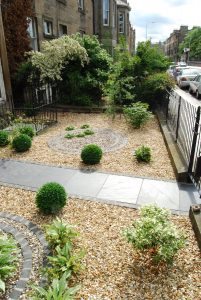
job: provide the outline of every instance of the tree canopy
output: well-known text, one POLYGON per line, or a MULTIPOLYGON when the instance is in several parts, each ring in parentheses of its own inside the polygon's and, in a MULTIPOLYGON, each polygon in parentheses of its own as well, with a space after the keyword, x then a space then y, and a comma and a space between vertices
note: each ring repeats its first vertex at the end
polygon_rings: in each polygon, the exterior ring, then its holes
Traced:
POLYGON ((29 23, 29 18, 33 16, 32 4, 32 0, 2 0, 2 13, 5 35, 6 42, 8 57, 9 64, 11 75, 14 74, 19 64, 25 60, 24 55, 26 51, 30 50, 30 43, 29 36, 27 30, 29 23))
POLYGON ((180 45, 179 48, 180 54, 182 54, 185 47, 190 49, 189 56, 190 60, 200 60, 201 58, 201 27, 199 27, 192 29, 186 36, 184 40, 180 45))

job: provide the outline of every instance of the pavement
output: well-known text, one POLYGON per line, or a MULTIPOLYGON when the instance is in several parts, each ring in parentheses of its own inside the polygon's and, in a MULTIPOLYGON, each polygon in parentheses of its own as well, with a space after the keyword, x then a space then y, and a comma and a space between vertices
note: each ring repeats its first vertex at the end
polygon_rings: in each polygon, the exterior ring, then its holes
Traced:
POLYGON ((198 193, 192 184, 179 183, 176 181, 158 180, 154 179, 106 173, 94 171, 45 165, 36 163, 6 159, 0 159, 0 185, 12 186, 35 191, 45 183, 54 181, 62 184, 65 188, 69 196, 89 200, 98 201, 110 204, 136 208, 146 204, 156 204, 161 207, 170 209, 173 213, 180 214, 188 214, 190 205, 195 204, 201 204, 201 200, 198 193))

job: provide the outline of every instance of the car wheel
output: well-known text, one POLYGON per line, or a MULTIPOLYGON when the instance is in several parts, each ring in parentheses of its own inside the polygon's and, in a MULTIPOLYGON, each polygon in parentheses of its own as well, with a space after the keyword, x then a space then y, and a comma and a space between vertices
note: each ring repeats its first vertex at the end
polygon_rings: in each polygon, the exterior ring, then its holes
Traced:
POLYGON ((197 89, 196 92, 196 98, 199 99, 200 99, 200 95, 197 89))
POLYGON ((192 90, 190 86, 189 87, 189 93, 192 94, 192 90))

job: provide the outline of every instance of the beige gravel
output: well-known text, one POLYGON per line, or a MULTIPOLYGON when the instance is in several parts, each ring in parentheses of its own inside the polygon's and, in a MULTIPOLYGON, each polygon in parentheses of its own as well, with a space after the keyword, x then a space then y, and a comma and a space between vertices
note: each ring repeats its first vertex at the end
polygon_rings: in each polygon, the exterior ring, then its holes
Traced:
MULTIPOLYGON (((130 226, 134 218, 138 216, 137 210, 76 199, 69 199, 68 205, 64 209, 60 216, 65 220, 72 224, 76 224, 81 234, 79 241, 80 246, 86 249, 85 265, 86 267, 84 271, 78 278, 82 285, 82 288, 76 298, 78 300, 135 300, 201 300, 201 257, 188 217, 180 216, 172 216, 173 221, 182 229, 185 231, 188 241, 186 248, 181 250, 175 260, 174 266, 169 269, 162 267, 158 269, 153 266, 148 257, 135 253, 131 245, 126 242, 122 236, 121 231, 126 227, 130 226)), ((7 187, 0 187, 0 210, 6 211, 21 215, 40 226, 51 221, 52 217, 46 217, 39 214, 35 207, 34 201, 35 193, 7 187)))
MULTIPOLYGON (((175 179, 175 176, 166 147, 156 118, 151 119, 142 129, 134 129, 126 123, 124 117, 117 116, 115 120, 113 121, 103 114, 88 114, 67 113, 59 115, 58 124, 40 135, 34 138, 32 147, 28 152, 19 154, 16 153, 8 147, 0 149, 0 158, 11 158, 21 160, 26 160, 36 162, 40 162, 46 164, 64 166, 68 166, 81 168, 85 167, 81 162, 79 154, 67 154, 55 151, 48 146, 48 141, 63 132, 68 125, 73 125, 77 128, 84 124, 89 124, 92 129, 109 128, 127 137, 128 141, 127 145, 120 149, 113 152, 105 153, 100 164, 94 167, 97 170, 120 173, 164 179, 175 179), (152 160, 149 164, 137 162, 133 155, 134 150, 143 144, 152 148, 152 160)), ((71 141, 73 144, 73 139, 71 141)))

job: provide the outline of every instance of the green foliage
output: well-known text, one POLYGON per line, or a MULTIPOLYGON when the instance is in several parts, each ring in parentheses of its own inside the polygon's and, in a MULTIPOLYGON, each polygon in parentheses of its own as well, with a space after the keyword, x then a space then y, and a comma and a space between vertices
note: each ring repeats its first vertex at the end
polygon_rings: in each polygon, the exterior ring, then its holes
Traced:
POLYGON ((36 195, 36 204, 40 211, 44 213, 45 214, 55 214, 59 212, 66 204, 67 200, 67 194, 63 186, 55 182, 50 182, 45 184, 38 190, 38 191, 36 195))
POLYGON ((66 134, 64 137, 68 139, 71 139, 75 137, 75 134, 66 134))
POLYGON ((90 165, 99 163, 102 157, 102 150, 98 145, 94 144, 89 144, 84 147, 81 152, 81 157, 82 161, 86 164, 90 164, 90 165))
POLYGON ((88 129, 90 126, 91 125, 85 124, 84 124, 79 128, 84 129, 88 129))
POLYGON ((65 272, 70 272, 75 275, 81 271, 83 267, 81 261, 85 254, 85 252, 81 250, 77 252, 75 252, 74 248, 71 242, 67 242, 62 248, 59 246, 56 247, 54 253, 55 251, 55 255, 51 256, 48 257, 48 261, 51 266, 46 269, 47 274, 49 278, 61 278, 62 274, 65 272))
POLYGON ((90 36, 86 35, 82 36, 78 34, 70 36, 75 40, 86 50, 89 59, 87 64, 84 65, 84 67, 75 61, 69 63, 67 67, 63 68, 62 73, 62 81, 58 85, 61 99, 66 103, 71 104, 82 106, 90 106, 94 103, 97 104, 101 99, 102 94, 104 85, 107 80, 110 67, 112 59, 105 49, 103 49, 98 40, 96 36, 90 36))
POLYGON ((69 126, 68 127, 67 126, 65 130, 67 131, 71 131, 76 129, 75 128, 74 126, 69 126))
POLYGON ((54 248, 58 247, 56 246, 64 247, 66 243, 70 242, 72 243, 77 236, 79 236, 78 232, 75 230, 75 226, 69 224, 62 221, 61 219, 57 218, 53 221, 53 223, 49 225, 47 225, 45 227, 45 231, 46 239, 51 247, 54 248))
POLYGON ((135 128, 139 128, 143 125, 152 117, 152 113, 148 111, 148 109, 149 105, 147 103, 137 102, 128 107, 124 107, 123 112, 127 121, 135 128))
POLYGON ((113 104, 118 105, 126 104, 125 105, 131 104, 134 99, 135 95, 134 90, 134 79, 133 68, 135 60, 126 49, 126 46, 122 40, 122 43, 115 48, 114 62, 111 68, 111 70, 107 84, 105 87, 105 93, 109 98, 109 102, 111 106, 113 104))
POLYGON ((172 264, 174 257, 180 248, 181 249, 185 244, 185 239, 183 235, 176 228, 170 220, 170 212, 164 209, 158 207, 154 205, 148 205, 140 208, 140 219, 134 221, 132 228, 127 229, 124 234, 128 242, 132 243, 133 247, 138 250, 142 251, 146 251, 151 253, 154 263, 166 262, 168 264, 172 264))
POLYGON ((89 129, 86 129, 84 132, 85 135, 93 135, 94 133, 94 131, 89 129))
POLYGON ((17 255, 19 251, 18 250, 15 240, 12 237, 2 233, 0 233, 0 290, 5 291, 5 279, 6 279, 12 276, 16 270, 17 255))
POLYGON ((151 158, 151 151, 150 147, 147 147, 143 145, 142 146, 135 150, 134 157, 135 155, 138 161, 146 162, 150 162, 151 158))
POLYGON ((7 131, 1 130, 0 131, 0 147, 1 147, 5 146, 9 144, 9 135, 7 131))
POLYGON ((15 149, 16 152, 24 152, 30 149, 31 145, 32 145, 32 141, 30 137, 26 134, 19 134, 15 136, 12 141, 12 148, 15 149))
POLYGON ((140 70, 139 70, 141 74, 142 75, 146 76, 146 74, 152 74, 156 72, 165 72, 167 69, 170 63, 167 57, 165 57, 161 50, 156 46, 152 46, 150 41, 145 41, 147 42, 141 42, 139 43, 137 48, 136 55, 139 59, 140 61, 140 70))
POLYGON ((80 133, 76 134, 77 139, 78 138, 82 138, 85 137, 85 134, 83 133, 80 133))
POLYGON ((167 91, 169 91, 173 89, 175 85, 175 83, 173 79, 166 73, 155 73, 145 78, 142 84, 140 99, 144 99, 152 108, 154 108, 158 105, 163 105, 163 103, 167 96, 167 91))
POLYGON ((180 55, 183 54, 183 49, 186 48, 190 48, 189 56, 189 60, 200 60, 201 58, 201 27, 197 27, 189 31, 185 38, 183 42, 179 45, 180 55))
POLYGON ((35 286, 33 287, 35 295, 30 298, 30 300, 73 300, 75 295, 80 288, 79 284, 73 287, 69 287, 68 284, 69 274, 67 273, 63 273, 63 276, 59 279, 53 279, 53 280, 51 284, 47 289, 40 287, 35 286))
POLYGON ((35 134, 34 129, 30 126, 24 126, 19 128, 19 132, 22 134, 26 134, 27 135, 31 138, 33 138, 35 134))

